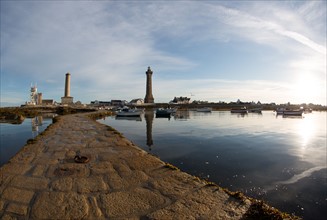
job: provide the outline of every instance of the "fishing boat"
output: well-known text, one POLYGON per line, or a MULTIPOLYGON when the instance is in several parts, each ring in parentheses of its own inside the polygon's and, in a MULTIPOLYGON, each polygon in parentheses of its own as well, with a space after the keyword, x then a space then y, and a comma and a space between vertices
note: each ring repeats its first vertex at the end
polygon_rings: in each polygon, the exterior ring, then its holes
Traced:
POLYGON ((142 115, 142 110, 135 109, 131 109, 127 107, 124 107, 124 108, 116 112, 116 116, 119 117, 140 117, 141 113, 142 115))
POLYGON ((231 113, 239 113, 243 114, 247 113, 247 111, 246 107, 241 107, 243 108, 235 108, 231 109, 231 113))
POLYGON ((304 112, 305 114, 312 113, 312 109, 310 108, 306 108, 308 109, 304 109, 304 112))
POLYGON ((173 114, 177 112, 177 108, 167 108, 167 110, 166 108, 167 112, 173 114))
POLYGON ((286 109, 284 108, 277 108, 276 111, 277 115, 282 115, 286 109))
POLYGON ((197 108, 196 111, 199 112, 211 112, 212 110, 213 109, 208 107, 205 107, 201 108, 197 108))
POLYGON ((166 118, 171 116, 171 111, 167 110, 169 109, 160 108, 156 110, 156 116, 157 118, 162 117, 166 118))
POLYGON ((262 108, 255 108, 251 109, 248 109, 248 112, 251 113, 262 113, 262 108))
POLYGON ((302 116, 303 112, 303 110, 301 109, 297 110, 284 110, 283 112, 283 116, 302 116))

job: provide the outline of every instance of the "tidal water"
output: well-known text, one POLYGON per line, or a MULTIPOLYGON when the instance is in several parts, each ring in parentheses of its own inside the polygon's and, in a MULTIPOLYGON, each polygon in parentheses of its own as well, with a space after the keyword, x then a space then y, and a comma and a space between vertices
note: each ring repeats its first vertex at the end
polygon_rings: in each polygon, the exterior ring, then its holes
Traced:
POLYGON ((28 139, 34 138, 40 133, 46 129, 52 122, 52 116, 48 117, 38 116, 39 117, 25 119, 22 124, 14 124, 0 123, 0 166, 9 161, 11 157, 13 157, 26 143, 28 139))
POLYGON ((326 143, 326 112, 315 112, 298 117, 287 117, 277 116, 273 111, 265 111, 261 114, 252 113, 244 114, 233 114, 228 111, 214 111, 210 113, 203 113, 192 111, 181 111, 171 118, 156 118, 154 112, 150 111, 138 118, 122 118, 108 117, 98 121, 108 125, 123 133, 124 136, 143 149, 191 174, 207 179, 233 191, 241 191, 249 196, 264 200, 271 205, 289 213, 293 213, 306 219, 325 219, 326 215, 327 194, 326 143))

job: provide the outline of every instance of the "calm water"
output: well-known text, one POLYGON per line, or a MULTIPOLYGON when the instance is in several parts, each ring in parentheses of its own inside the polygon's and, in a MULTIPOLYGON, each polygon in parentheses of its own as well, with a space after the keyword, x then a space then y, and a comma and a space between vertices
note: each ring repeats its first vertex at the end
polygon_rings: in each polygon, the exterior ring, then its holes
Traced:
POLYGON ((200 113, 192 111, 177 112, 176 116, 169 119, 165 118, 155 118, 154 112, 147 112, 138 120, 117 120, 112 116, 98 122, 109 125, 121 132, 136 145, 187 172, 215 182, 222 186, 234 191, 240 190, 249 196, 264 200, 283 211, 294 213, 307 219, 325 219, 327 198, 326 167, 326 112, 314 112, 310 114, 306 114, 301 118, 284 118, 271 111, 266 111, 261 114, 250 113, 245 115, 233 114, 226 111, 214 111, 210 113, 200 113))
POLYGON ((37 116, 39 117, 25 119, 22 124, 12 124, 0 123, 0 167, 5 163, 21 149, 25 145, 27 140, 35 137, 44 130, 52 123, 52 117, 47 117, 37 116))

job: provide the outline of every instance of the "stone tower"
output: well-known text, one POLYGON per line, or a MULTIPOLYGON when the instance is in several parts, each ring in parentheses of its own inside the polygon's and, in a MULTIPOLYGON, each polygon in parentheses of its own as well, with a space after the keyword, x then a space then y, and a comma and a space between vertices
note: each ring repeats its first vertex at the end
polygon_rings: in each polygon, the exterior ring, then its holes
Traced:
POLYGON ((146 95, 144 101, 144 103, 154 103, 154 99, 152 93, 152 75, 153 73, 149 66, 146 72, 147 77, 146 84, 146 95))
POLYGON ((65 84, 65 93, 64 97, 70 97, 70 73, 66 73, 65 84))
POLYGON ((73 104, 73 97, 70 96, 70 73, 66 73, 65 84, 64 98, 63 96, 61 99, 61 104, 73 104))

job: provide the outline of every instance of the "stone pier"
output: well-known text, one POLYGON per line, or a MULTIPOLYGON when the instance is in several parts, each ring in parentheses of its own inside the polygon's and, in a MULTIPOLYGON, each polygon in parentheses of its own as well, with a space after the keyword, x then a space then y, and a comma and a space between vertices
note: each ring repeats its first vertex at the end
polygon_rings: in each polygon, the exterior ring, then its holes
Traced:
POLYGON ((245 197, 238 193, 232 193, 222 189, 216 185, 185 173, 140 149, 115 130, 105 125, 100 124, 88 117, 88 113, 62 116, 35 140, 24 146, 20 152, 7 163, 0 168, 0 219, 161 219, 249 219, 253 213, 258 213, 257 203, 253 200, 245 197), (78 154, 89 159, 86 163, 76 163, 74 159, 78 154))

